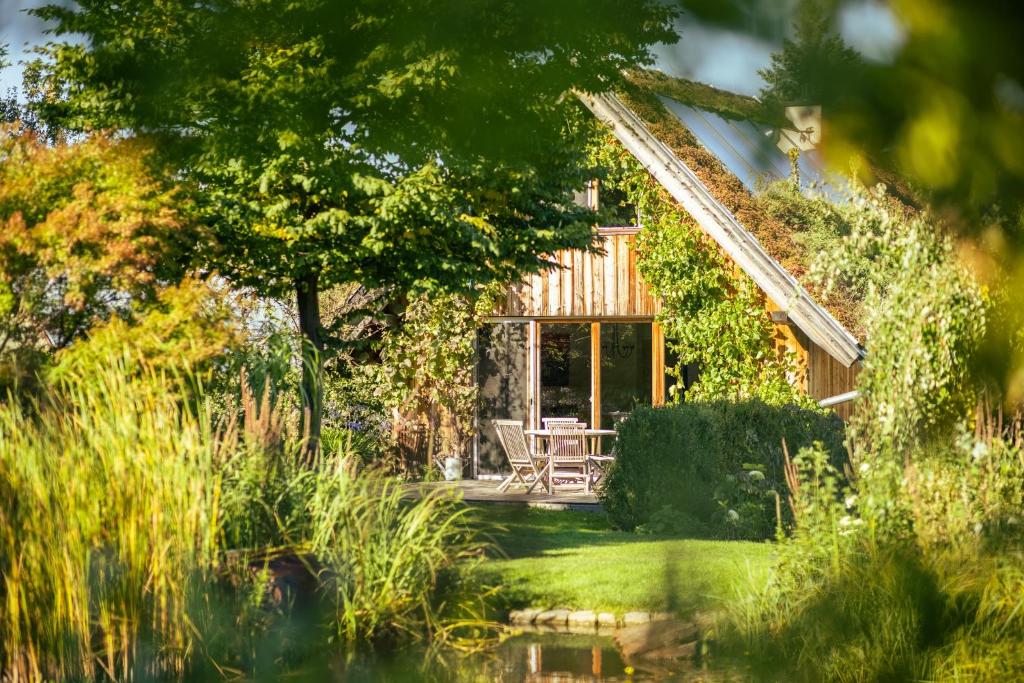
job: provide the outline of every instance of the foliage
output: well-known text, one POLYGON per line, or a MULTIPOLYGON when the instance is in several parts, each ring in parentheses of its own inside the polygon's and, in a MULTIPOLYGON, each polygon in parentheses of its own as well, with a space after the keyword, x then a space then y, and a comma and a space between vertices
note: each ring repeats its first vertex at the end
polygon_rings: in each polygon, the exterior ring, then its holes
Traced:
POLYGON ((758 72, 767 84, 761 91, 761 98, 767 110, 779 115, 784 107, 794 105, 820 105, 828 112, 852 94, 843 76, 857 71, 864 61, 859 53, 846 45, 842 37, 830 28, 831 18, 822 6, 830 4, 821 0, 802 0, 794 23, 795 39, 784 39, 782 51, 772 54, 770 68, 758 72))
POLYGON ((479 595, 467 583, 472 566, 455 563, 479 552, 451 497, 439 491, 420 501, 405 499, 401 485, 375 471, 356 471, 351 452, 326 454, 310 468, 298 463, 294 432, 268 381, 257 395, 242 381, 241 417, 215 425, 188 362, 209 363, 207 355, 178 355, 176 349, 196 350, 198 340, 184 340, 192 322, 184 318, 203 297, 189 283, 133 329, 120 324, 105 325, 93 338, 72 344, 43 399, 30 411, 13 401, 0 407, 0 614, 0 667, 20 680, 223 677, 225 671, 269 675, 323 659, 326 651, 350 650, 356 643, 340 644, 335 636, 362 643, 415 640, 455 646, 481 634, 479 595), (260 569, 265 559, 283 553, 310 560, 323 608, 304 613, 284 602, 275 606, 268 593, 269 569, 260 569), (148 355, 157 340, 148 333, 167 328, 176 341, 167 355, 148 355))
POLYGON ((90 0, 69 8, 55 4, 32 12, 52 23, 56 34, 72 33, 84 39, 48 47, 48 84, 64 98, 40 105, 46 119, 85 129, 153 130, 175 165, 205 191, 203 207, 218 247, 207 255, 227 277, 272 295, 296 295, 304 347, 302 388, 309 450, 316 451, 322 404, 320 371, 326 346, 318 309, 318 292, 341 282, 413 290, 468 290, 493 280, 508 281, 544 266, 543 255, 564 247, 591 248, 591 213, 569 200, 585 181, 581 144, 590 130, 569 90, 605 91, 621 80, 622 68, 651 62, 650 44, 672 40, 673 8, 654 0, 637 1, 626 16, 612 0, 586 5, 540 3, 447 5, 269 1, 218 6, 90 0))
POLYGON ((736 271, 718 247, 625 150, 606 139, 593 152, 594 163, 603 170, 602 182, 622 190, 638 208, 644 225, 636 241, 638 271, 663 305, 658 317, 663 326, 668 343, 677 355, 678 365, 672 369, 678 380, 673 389, 682 388, 681 374, 684 364, 697 363, 701 373, 688 398, 695 400, 744 399, 755 398, 778 404, 800 400, 798 391, 789 380, 795 368, 786 350, 775 345, 775 331, 766 309, 763 295, 747 276, 736 271))
POLYGON ((439 435, 441 454, 467 458, 470 439, 475 431, 476 386, 473 375, 476 335, 488 299, 476 300, 457 295, 422 297, 411 301, 403 316, 400 331, 386 337, 382 354, 384 372, 394 393, 390 402, 398 421, 416 423, 424 421, 430 435, 439 435))
POLYGON ((985 331, 986 307, 980 289, 973 277, 956 260, 951 243, 928 216, 899 214, 869 196, 863 199, 843 248, 824 258, 820 274, 828 283, 853 271, 865 285, 866 325, 873 345, 858 379, 860 405, 851 422, 852 458, 860 469, 863 512, 875 523, 899 526, 907 522, 898 506, 908 498, 898 490, 914 480, 909 475, 917 458, 927 458, 935 438, 942 444, 965 427, 978 398, 978 387, 971 377, 971 365, 985 331), (865 258, 870 260, 871 269, 864 269, 865 258))
POLYGON ((0 136, 0 325, 0 354, 9 349, 60 350, 82 336, 90 327, 115 315, 130 315, 133 306, 153 300, 159 287, 176 281, 184 272, 186 250, 198 235, 189 222, 189 204, 150 167, 151 153, 143 143, 96 136, 72 145, 47 146, 30 132, 0 136))
POLYGON ((730 607, 732 624, 742 636, 742 646, 784 669, 797 669, 805 680, 867 681, 890 678, 940 680, 966 676, 972 680, 1005 680, 1023 670, 1017 621, 1021 603, 1020 527, 1016 520, 1022 502, 1020 437, 997 430, 982 438, 966 438, 940 455, 946 466, 918 467, 918 489, 909 495, 915 521, 911 540, 882 535, 862 511, 860 490, 843 483, 834 471, 821 468, 822 453, 800 453, 796 533, 780 546, 780 558, 767 580, 730 607))
POLYGON ((66 375, 87 375, 108 363, 111 355, 121 349, 126 360, 125 370, 132 373, 147 372, 167 373, 179 368, 188 368, 194 379, 209 378, 218 363, 223 363, 227 354, 238 349, 243 340, 239 324, 225 300, 211 289, 209 283, 193 278, 186 278, 176 285, 155 291, 155 300, 131 316, 132 323, 121 317, 116 317, 93 328, 87 337, 58 353, 50 376, 59 382, 66 375))
MULTIPOLYGON (((842 240, 852 231, 852 224, 863 212, 859 207, 863 201, 864 190, 851 183, 846 189, 846 196, 838 200, 824 195, 815 187, 802 188, 791 180, 781 180, 763 185, 756 199, 766 215, 794 228, 793 241, 803 265, 803 285, 826 306, 842 325, 856 337, 864 338, 864 301, 866 294, 865 282, 874 267, 869 257, 862 257, 857 266, 851 265, 840 278, 834 278, 827 289, 814 277, 822 257, 842 249, 842 240)), ((891 203, 895 211, 895 202, 879 187, 872 194, 875 201, 891 203)))
POLYGON ((616 459, 607 474, 600 498, 614 525, 630 530, 665 515, 662 508, 666 506, 703 526, 713 536, 763 539, 772 537, 778 527, 777 498, 785 490, 782 442, 794 450, 818 441, 824 443, 831 460, 838 466, 845 460, 842 421, 833 414, 803 409, 793 405, 772 406, 759 401, 723 401, 707 403, 693 402, 662 408, 639 408, 620 424, 616 447, 616 459))
POLYGON ((997 407, 978 399, 983 387, 969 373, 988 321, 987 301, 973 275, 959 263, 951 243, 931 216, 896 211, 867 194, 851 213, 851 232, 821 272, 828 278, 860 271, 866 288, 867 324, 872 346, 857 382, 863 398, 849 425, 852 471, 846 480, 826 465, 826 455, 817 449, 800 453, 790 487, 797 528, 780 546, 780 561, 768 580, 735 606, 733 621, 744 647, 787 667, 796 667, 810 680, 949 679, 1002 680, 1023 670, 1017 615, 1022 608, 1020 587, 1021 508, 1024 503, 1024 463, 1019 417, 1005 422, 997 407))

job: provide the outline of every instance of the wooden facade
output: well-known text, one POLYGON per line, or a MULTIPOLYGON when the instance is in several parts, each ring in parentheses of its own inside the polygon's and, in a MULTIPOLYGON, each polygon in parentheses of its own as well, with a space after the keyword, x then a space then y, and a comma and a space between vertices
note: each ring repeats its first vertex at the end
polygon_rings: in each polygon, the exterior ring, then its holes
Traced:
MULTIPOLYGON (((652 322, 652 403, 662 403, 665 392, 665 360, 663 332, 655 319, 660 310, 660 301, 653 296, 637 270, 635 244, 638 228, 600 228, 604 253, 595 254, 578 251, 562 251, 550 258, 559 267, 525 278, 522 283, 510 287, 504 299, 499 302, 492 319, 530 321, 530 365, 536 370, 539 365, 539 324, 546 322, 588 322, 592 323, 593 357, 599 358, 600 322, 652 322)), ((789 320, 782 307, 766 297, 766 315, 772 316, 777 347, 791 351, 797 364, 792 382, 818 401, 854 390, 860 362, 847 367, 811 340, 807 334, 789 320)), ((598 366, 594 375, 594 425, 600 413, 599 391, 600 371, 598 366)), ((539 424, 539 407, 531 400, 529 424, 539 424)), ((836 412, 846 420, 849 416, 853 404, 847 403, 835 407, 836 412)), ((539 376, 531 376, 529 393, 533 397, 539 386, 539 376)))
MULTIPOLYGON (((847 368, 815 344, 810 344, 807 355, 806 391, 810 396, 818 401, 854 390, 857 376, 861 367, 860 361, 847 368)), ((854 403, 849 402, 836 405, 833 409, 845 420, 849 419, 853 409, 854 403)))
POLYGON ((510 288, 504 300, 500 301, 494 316, 502 318, 602 319, 611 318, 642 319, 652 320, 660 309, 659 302, 653 297, 637 271, 635 245, 638 228, 603 228, 598 230, 602 238, 603 255, 573 250, 562 251, 551 257, 551 262, 558 265, 547 271, 527 277, 523 282, 510 288))

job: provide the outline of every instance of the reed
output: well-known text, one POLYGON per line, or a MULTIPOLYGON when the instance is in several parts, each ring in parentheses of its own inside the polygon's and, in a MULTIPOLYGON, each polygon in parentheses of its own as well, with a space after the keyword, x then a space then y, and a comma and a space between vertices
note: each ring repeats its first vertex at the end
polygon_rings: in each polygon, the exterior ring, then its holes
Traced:
POLYGON ((467 567, 483 555, 484 545, 476 540, 465 519, 467 510, 454 495, 435 488, 414 502, 408 500, 400 481, 374 469, 358 472, 352 461, 344 458, 325 463, 316 478, 311 506, 310 550, 325 563, 324 586, 335 613, 332 621, 338 638, 350 642, 411 637, 459 647, 466 645, 462 634, 480 635, 484 615, 483 595, 467 578, 467 567))
POLYGON ((0 406, 0 570, 2 576, 0 621, 2 666, 12 680, 28 680, 108 677, 115 680, 183 671, 195 637, 187 607, 203 587, 217 562, 219 482, 215 465, 215 442, 210 426, 200 415, 187 409, 178 395, 155 388, 167 384, 160 378, 131 382, 121 363, 104 369, 65 378, 58 393, 29 412, 13 400, 0 406))
POLYGON ((356 457, 346 450, 325 457, 313 467, 298 463, 296 440, 284 434, 278 409, 265 397, 243 392, 242 418, 213 425, 196 382, 128 368, 130 359, 115 357, 63 376, 44 401, 24 408, 17 400, 0 404, 0 658, 4 681, 83 680, 192 680, 202 676, 270 676, 325 660, 326 654, 349 655, 374 643, 420 641, 443 646, 464 646, 463 637, 482 634, 480 594, 465 590, 470 559, 481 555, 455 498, 437 492, 411 501, 398 482, 375 469, 355 470, 356 457), (285 553, 310 560, 315 573, 315 608, 300 616, 267 598, 267 572, 252 571, 252 558, 285 553))

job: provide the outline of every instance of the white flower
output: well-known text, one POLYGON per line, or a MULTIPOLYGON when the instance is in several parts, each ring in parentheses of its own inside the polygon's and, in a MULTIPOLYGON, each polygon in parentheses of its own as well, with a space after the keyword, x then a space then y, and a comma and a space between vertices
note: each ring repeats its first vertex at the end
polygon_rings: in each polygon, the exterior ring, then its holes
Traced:
POLYGON ((857 499, 856 495, 850 495, 845 498, 844 503, 847 509, 852 508, 856 503, 857 499))
POLYGON ((727 511, 727 519, 731 522, 737 522, 740 518, 739 513, 732 509, 727 511))
POLYGON ((977 442, 974 446, 972 453, 972 457, 975 462, 983 458, 988 452, 988 445, 982 442, 977 442))
POLYGON ((868 463, 864 462, 858 468, 860 473, 866 473, 869 469, 868 463))

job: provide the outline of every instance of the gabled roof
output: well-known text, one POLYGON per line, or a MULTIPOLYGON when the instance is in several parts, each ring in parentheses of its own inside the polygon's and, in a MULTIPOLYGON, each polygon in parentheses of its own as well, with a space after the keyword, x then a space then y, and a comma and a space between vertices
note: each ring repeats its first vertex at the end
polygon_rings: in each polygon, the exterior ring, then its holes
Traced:
MULTIPOLYGON (((679 102, 663 95, 657 97, 669 113, 677 118, 694 136, 701 145, 713 153, 729 171, 738 178, 749 191, 755 192, 761 182, 787 179, 791 173, 791 161, 777 143, 778 138, 796 133, 783 129, 775 128, 747 119, 728 118, 712 111, 679 102)), ((828 171, 817 149, 809 149, 801 152, 796 160, 802 181, 813 185, 834 199, 840 196, 831 186, 837 179, 828 171)))
POLYGON ((607 124, 618 140, 721 247, 788 316, 812 341, 836 359, 848 367, 863 357, 864 351, 858 342, 827 310, 817 303, 787 270, 765 250, 755 236, 738 221, 735 215, 719 202, 704 183, 661 141, 650 132, 641 119, 612 94, 594 95, 580 93, 579 97, 598 119, 607 124))

